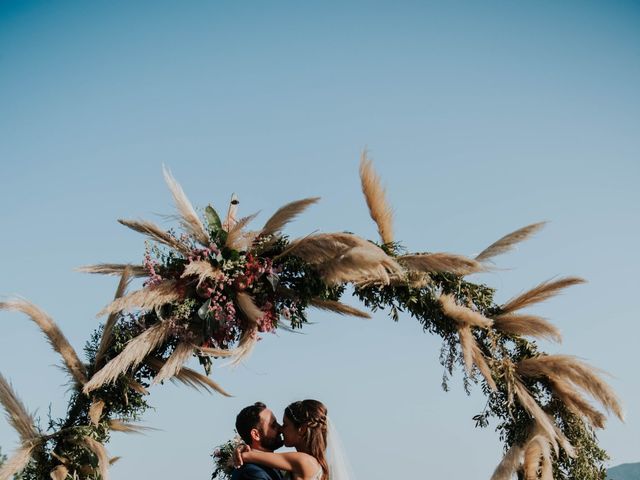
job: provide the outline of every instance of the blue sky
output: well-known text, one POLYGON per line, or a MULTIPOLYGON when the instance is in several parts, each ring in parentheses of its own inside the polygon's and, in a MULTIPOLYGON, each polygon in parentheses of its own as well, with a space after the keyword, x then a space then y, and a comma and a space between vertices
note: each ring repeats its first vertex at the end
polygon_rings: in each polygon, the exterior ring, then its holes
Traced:
MULTIPOLYGON (((554 320, 564 333, 563 345, 543 344, 546 351, 575 354, 608 372, 627 409, 627 423, 612 419, 599 437, 615 464, 640 460, 640 386, 634 357, 640 332, 637 307, 640 181, 640 7, 634 2, 5 2, 0 3, 0 160, 2 168, 0 266, 0 294, 27 296, 51 314, 79 350, 98 323, 95 315, 112 297, 115 279, 90 277, 72 271, 75 266, 104 261, 140 261, 144 239, 116 224, 116 218, 150 218, 173 209, 162 179, 161 164, 168 165, 196 205, 212 204, 224 209, 232 191, 239 195, 243 215, 261 210, 260 221, 289 200, 318 195, 323 199, 290 227, 288 234, 349 230, 374 239, 376 233, 360 194, 357 170, 359 152, 367 145, 395 209, 396 236, 410 249, 475 254, 505 233, 532 222, 549 219, 548 227, 513 253, 497 259, 498 270, 474 278, 497 288, 500 301, 553 276, 573 274, 590 281, 533 310, 554 320)), ((452 380, 450 393, 440 391, 439 339, 428 336, 408 317, 395 324, 381 312, 368 322, 316 313, 304 335, 265 337, 250 360, 237 369, 214 369, 214 377, 236 396, 232 399, 204 395, 170 385, 154 388, 145 424, 160 429, 141 437, 114 436, 108 450, 124 458, 113 469, 113 478, 208 478, 211 470, 209 451, 230 436, 236 411, 255 400, 266 401, 279 413, 290 401, 312 396, 325 401, 339 428, 358 478, 416 477, 488 478, 501 456, 501 445, 492 429, 475 430, 471 418, 485 406, 482 394, 464 395, 460 374, 452 380)), ((61 416, 66 405, 65 377, 55 366, 59 361, 34 326, 17 314, 1 313, 0 367, 30 408, 45 418, 48 407, 61 416)), ((17 440, 4 420, 0 428, 0 445, 7 453, 17 440)))

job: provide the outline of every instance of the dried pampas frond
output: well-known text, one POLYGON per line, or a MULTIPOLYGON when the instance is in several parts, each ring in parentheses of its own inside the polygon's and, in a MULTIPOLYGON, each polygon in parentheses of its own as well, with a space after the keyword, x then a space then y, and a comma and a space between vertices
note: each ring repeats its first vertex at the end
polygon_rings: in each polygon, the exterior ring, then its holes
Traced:
POLYGON ((82 445, 95 454, 97 458, 98 464, 98 469, 102 480, 108 480, 109 474, 108 470, 109 464, 109 459, 108 454, 103 444, 92 438, 88 436, 84 436, 82 439, 82 445))
POLYGON ((454 320, 460 325, 468 325, 483 328, 490 328, 493 324, 492 320, 479 313, 464 306, 458 305, 452 295, 446 294, 442 294, 438 299, 444 314, 454 320))
POLYGON ((58 465, 58 466, 51 470, 50 475, 51 479, 54 480, 65 480, 69 474, 69 472, 66 466, 62 465, 58 465))
POLYGON ((524 454, 524 472, 525 480, 554 480, 548 476, 549 471, 547 466, 551 464, 551 455, 550 440, 542 432, 534 435, 528 441, 525 447, 524 454))
POLYGON ((542 409, 519 379, 515 379, 514 386, 514 391, 519 402, 523 407, 535 421, 537 426, 542 429, 549 439, 557 454, 558 450, 558 430, 553 421, 542 409))
POLYGON ((30 443, 24 443, 0 468, 0 480, 9 480, 13 478, 15 474, 17 474, 23 470, 27 465, 31 458, 32 453, 36 446, 30 443))
POLYGON ((84 273, 108 275, 119 275, 121 276, 125 269, 129 269, 129 277, 145 277, 149 275, 147 271, 142 265, 120 264, 114 264, 107 263, 103 264, 99 264, 82 266, 75 269, 76 271, 84 273))
POLYGON ((51 318, 34 304, 26 300, 20 299, 16 299, 6 302, 0 302, 0 310, 20 311, 30 317, 40 328, 47 338, 54 350, 60 354, 69 373, 79 385, 83 385, 87 381, 86 370, 84 364, 80 360, 77 354, 67 339, 59 328, 51 318))
POLYGON ((340 302, 339 301, 325 300, 317 298, 312 298, 309 302, 310 306, 323 310, 331 311, 339 314, 355 316, 361 318, 371 318, 370 314, 340 302))
POLYGON ((390 283, 390 275, 401 275, 403 272, 402 267, 391 257, 376 245, 369 243, 368 245, 358 246, 351 248, 345 253, 339 257, 325 263, 320 266, 321 274, 326 283, 331 284, 350 282, 358 284, 363 282, 372 283, 381 283, 387 285, 390 283))
POLYGON ((239 220, 229 229, 225 245, 229 248, 238 250, 241 246, 241 241, 243 237, 243 231, 244 227, 256 217, 259 213, 254 213, 254 214, 244 217, 239 220))
POLYGON ((148 395, 149 391, 140 384, 140 383, 135 380, 129 375, 124 375, 123 378, 129 388, 138 393, 141 395, 148 395))
POLYGON ((248 321, 250 326, 254 326, 258 324, 259 320, 266 314, 257 307, 253 299, 247 293, 239 292, 236 297, 236 303, 241 311, 244 315, 248 321))
POLYGON ((236 351, 236 349, 224 349, 208 347, 204 347, 198 346, 197 350, 200 354, 212 357, 231 357, 236 356, 239 352, 236 351))
POLYGON ((480 262, 463 256, 446 253, 433 253, 431 254, 424 254, 406 255, 398 257, 398 261, 409 270, 427 272, 447 272, 459 275, 467 275, 485 270, 485 268, 480 262))
POLYGON ((466 325, 461 325, 458 329, 460 343, 466 370, 468 374, 471 374, 474 364, 478 369, 484 378, 488 385, 494 392, 498 389, 493 379, 491 370, 472 333, 470 326, 466 325))
POLYGON ((129 368, 138 364, 143 361, 146 356, 165 342, 170 335, 171 323, 162 321, 157 323, 130 341, 121 353, 107 363, 102 369, 95 373, 91 379, 85 385, 83 391, 86 394, 106 384, 114 382, 120 375, 126 372, 129 368))
POLYGON ((258 340, 258 336, 257 329, 253 328, 254 329, 247 329, 243 334, 240 339, 238 346, 234 351, 234 357, 230 364, 230 365, 235 366, 239 364, 243 360, 249 357, 258 340))
POLYGON ((126 433, 130 433, 141 434, 149 430, 153 430, 153 428, 143 426, 125 422, 115 419, 109 420, 109 428, 114 431, 126 433))
POLYGON ((526 240, 541 229, 548 222, 539 222, 519 229, 501 238, 492 244, 475 257, 475 260, 482 262, 501 254, 505 253, 514 248, 516 244, 526 240))
POLYGON ((182 299, 182 295, 176 287, 178 282, 171 280, 165 280, 154 286, 149 286, 133 292, 115 300, 97 314, 98 318, 103 315, 116 313, 137 308, 144 310, 150 310, 182 299))
POLYGON ((523 461, 524 452, 522 446, 518 445, 513 445, 507 452, 500 463, 494 471, 490 480, 511 480, 513 476, 519 469, 523 461))
MULTIPOLYGON (((104 355, 111 344, 113 329, 116 323, 118 316, 115 312, 110 314, 105 324, 98 350, 96 354, 94 363, 96 368, 101 368, 104 356, 104 355)), ((130 279, 130 270, 128 267, 123 270, 122 275, 114 296, 114 300, 116 300, 124 295, 130 279)))
POLYGON ((15 392, 7 380, 0 373, 0 402, 5 410, 6 416, 9 422, 17 432, 23 442, 32 440, 39 437, 39 432, 35 429, 33 417, 27 411, 24 405, 17 396, 15 392))
POLYGON ((499 330, 507 334, 549 339, 560 343, 562 339, 559 329, 543 318, 535 315, 517 314, 505 314, 494 317, 494 327, 499 330))
MULTIPOLYGON (((179 382, 198 391, 202 389, 208 392, 216 391, 224 396, 228 397, 232 396, 210 378, 184 366, 175 376, 169 379, 174 383, 179 382)), ((151 368, 158 371, 162 368, 166 361, 155 358, 149 358, 144 362, 151 368)))
POLYGON ((559 384, 564 381, 570 382, 600 402, 606 410, 615 414, 620 420, 624 420, 624 413, 620 402, 612 388, 598 376, 600 371, 574 357, 567 355, 546 355, 525 359, 518 363, 517 370, 519 375, 531 378, 546 377, 559 384))
POLYGON ((260 236, 266 236, 275 234, 281 231, 285 225, 294 219, 298 215, 311 205, 319 201, 321 197, 312 197, 288 203, 279 209, 269 218, 260 232, 260 236))
POLYGON ((141 233, 147 236, 152 240, 168 246, 185 255, 189 255, 189 250, 188 246, 179 241, 179 240, 152 222, 144 220, 134 220, 118 219, 119 223, 139 233, 141 233))
POLYGON ((163 172, 165 180, 171 192, 181 218, 181 224, 185 230, 192 234, 195 239, 202 244, 208 246, 210 242, 209 236, 202 222, 198 216, 183 190, 167 168, 163 166, 163 172))
POLYGON ((183 278, 190 276, 196 276, 199 278, 198 285, 199 287, 205 280, 210 279, 214 280, 224 275, 220 270, 213 267, 209 261, 203 260, 195 260, 188 263, 185 267, 184 271, 180 277, 183 278))
POLYGON ((556 380, 550 380, 551 387, 554 393, 564 404, 567 408, 575 414, 586 419, 594 428, 605 428, 606 416, 595 408, 580 395, 576 392, 575 388, 566 379, 558 379, 556 380))
POLYGON ((174 351, 161 368, 153 380, 152 384, 157 384, 167 379, 171 378, 180 372, 184 364, 192 354, 194 350, 194 345, 187 342, 179 342, 174 351))
POLYGON ((91 404, 89 411, 89 418, 91 423, 96 426, 98 425, 103 412, 106 403, 102 400, 94 400, 91 404))
POLYGON ((292 255, 305 260, 308 264, 316 265, 333 259, 345 253, 351 248, 359 246, 362 247, 367 247, 372 243, 354 234, 342 233, 329 233, 327 234, 313 234, 293 241, 278 257, 283 257, 287 255, 292 255))
POLYGON ((362 189, 369 211, 371 217, 377 225, 379 234, 381 239, 384 244, 388 244, 393 242, 393 212, 386 199, 386 193, 381 184, 380 179, 373 168, 372 161, 367 158, 367 152, 363 151, 361 155, 360 166, 359 167, 362 189))
POLYGON ((552 281, 545 281, 532 289, 510 300, 501 307, 501 314, 511 313, 515 311, 539 302, 545 301, 549 298, 558 294, 565 288, 575 285, 585 283, 585 280, 577 277, 567 277, 552 281))

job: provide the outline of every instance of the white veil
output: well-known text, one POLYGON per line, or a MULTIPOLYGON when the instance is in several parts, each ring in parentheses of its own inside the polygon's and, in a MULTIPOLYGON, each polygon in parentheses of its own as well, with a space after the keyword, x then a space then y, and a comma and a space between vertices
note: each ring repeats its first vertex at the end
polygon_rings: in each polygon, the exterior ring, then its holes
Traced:
POLYGON ((344 450, 340 437, 333 423, 330 418, 327 418, 327 442, 326 457, 329 469, 329 480, 355 480, 344 450))

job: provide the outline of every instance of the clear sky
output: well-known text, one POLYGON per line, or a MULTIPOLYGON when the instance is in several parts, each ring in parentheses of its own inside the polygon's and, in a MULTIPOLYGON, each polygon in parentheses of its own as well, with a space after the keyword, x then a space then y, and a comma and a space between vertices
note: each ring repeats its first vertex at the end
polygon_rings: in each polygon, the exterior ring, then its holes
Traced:
MULTIPOLYGON (((359 191, 358 154, 367 145, 396 212, 396 235, 409 249, 474 254, 504 234, 534 221, 549 220, 547 228, 512 254, 497 258, 498 271, 473 278, 496 287, 499 302, 553 276, 573 274, 590 281, 531 311, 550 317, 564 332, 563 345, 543 344, 545 351, 574 354, 611 373, 610 381, 626 405, 627 423, 612 419, 599 437, 615 464, 640 460, 640 409, 638 282, 640 231, 640 7, 637 2, 546 1, 532 2, 222 2, 44 2, 0 1, 0 266, 0 295, 24 295, 52 314, 78 350, 98 324, 95 314, 109 301, 118 280, 74 273, 75 266, 106 261, 141 261, 144 239, 116 223, 116 218, 150 218, 173 210, 161 173, 162 162, 168 165, 196 205, 211 203, 224 211, 231 192, 239 194, 242 215, 262 210, 258 223, 285 202, 318 194, 323 200, 288 228, 291 235, 347 230, 375 239, 376 232, 359 191)), ((475 430, 471 417, 483 410, 484 396, 464 394, 460 375, 454 376, 448 394, 440 389, 439 340, 423 333, 415 320, 404 317, 396 325, 380 311, 369 322, 314 312, 304 335, 266 336, 248 362, 236 369, 216 368, 213 375, 236 397, 209 396, 171 385, 153 388, 145 424, 158 429, 142 437, 115 434, 107 449, 123 458, 113 469, 113 478, 210 478, 210 450, 231 435, 235 413, 256 400, 266 401, 279 415, 289 402, 310 396, 325 401, 340 431, 358 478, 488 478, 501 456, 501 444, 492 429, 475 430)), ((49 403, 54 414, 64 414, 67 390, 58 360, 34 325, 17 314, 1 313, 0 368, 30 408, 46 419, 49 403)), ((0 446, 8 454, 17 438, 3 419, 0 423, 0 446)))

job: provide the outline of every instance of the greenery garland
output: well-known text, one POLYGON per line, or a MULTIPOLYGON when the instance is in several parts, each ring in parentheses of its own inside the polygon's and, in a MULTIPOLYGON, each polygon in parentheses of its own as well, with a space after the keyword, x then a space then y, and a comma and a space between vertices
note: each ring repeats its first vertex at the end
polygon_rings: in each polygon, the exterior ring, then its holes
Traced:
POLYGON ((83 363, 57 326, 42 310, 27 301, 18 299, 0 303, 0 309, 22 311, 38 324, 62 358, 75 385, 65 418, 50 420, 46 428, 37 426, 4 377, 0 376, 0 399, 22 442, 17 452, 0 468, 0 480, 6 480, 19 471, 22 479, 106 479, 112 462, 104 447, 113 431, 135 432, 142 428, 134 424, 147 409, 148 386, 168 380, 228 395, 209 375, 213 359, 226 357, 237 363, 248 355, 261 334, 280 328, 295 329, 305 325, 309 307, 368 318, 368 313, 340 302, 347 284, 353 285, 353 294, 370 310, 386 309, 395 321, 404 311, 420 322, 426 332, 442 337, 443 389, 456 366, 463 366, 466 390, 476 382, 488 398, 485 409, 474 417, 477 427, 486 427, 494 420, 506 453, 491 479, 506 480, 515 475, 528 479, 605 479, 606 452, 598 446, 594 429, 604 427, 605 416, 585 399, 585 393, 621 418, 622 412, 615 394, 588 366, 571 356, 543 354, 529 337, 559 338, 558 330, 546 320, 520 312, 523 308, 548 298, 582 280, 570 277, 543 283, 500 306, 494 302, 494 289, 464 280, 465 275, 487 269, 487 261, 538 231, 542 224, 530 225, 498 240, 474 259, 445 253, 409 253, 393 239, 391 210, 370 162, 363 153, 360 169, 363 190, 372 217, 378 226, 381 243, 371 242, 351 233, 315 234, 291 241, 280 232, 289 221, 319 199, 309 198, 283 206, 257 231, 244 230, 254 216, 236 219, 233 205, 224 223, 211 205, 204 210, 204 223, 167 170, 164 175, 176 202, 183 233, 168 232, 147 221, 120 220, 122 224, 151 238, 142 265, 101 264, 81 268, 86 272, 121 276, 115 299, 99 314, 109 316, 86 344, 83 363), (182 366, 194 354, 207 376, 182 366), (135 277, 146 278, 142 289, 126 293, 128 282, 135 277))

